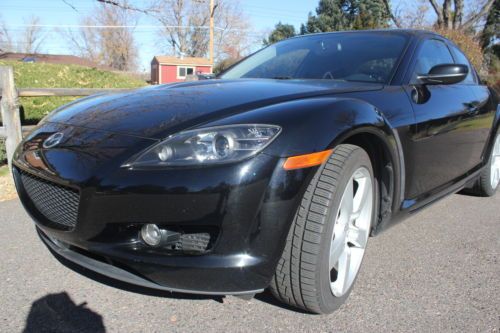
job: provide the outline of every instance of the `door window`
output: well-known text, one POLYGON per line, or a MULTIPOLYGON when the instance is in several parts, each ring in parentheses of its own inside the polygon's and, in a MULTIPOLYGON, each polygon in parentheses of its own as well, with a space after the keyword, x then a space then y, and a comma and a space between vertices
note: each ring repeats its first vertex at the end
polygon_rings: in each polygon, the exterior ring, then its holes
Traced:
POLYGON ((416 76, 429 73, 430 69, 436 65, 445 64, 453 64, 454 61, 448 48, 443 42, 434 39, 430 39, 423 42, 423 44, 418 54, 416 64, 412 76, 411 83, 420 83, 416 76))
POLYGON ((462 64, 468 66, 469 70, 468 74, 465 80, 460 83, 464 84, 474 84, 475 82, 475 77, 474 70, 472 66, 465 55, 457 48, 456 47, 452 47, 456 60, 457 65, 458 64, 462 64))

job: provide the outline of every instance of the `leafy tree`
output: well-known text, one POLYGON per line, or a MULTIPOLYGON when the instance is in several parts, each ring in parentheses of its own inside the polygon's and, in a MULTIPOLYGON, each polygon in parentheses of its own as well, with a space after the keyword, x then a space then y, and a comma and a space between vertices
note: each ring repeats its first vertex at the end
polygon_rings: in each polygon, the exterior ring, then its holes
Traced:
POLYGON ((269 34, 268 38, 263 40, 263 44, 267 46, 268 45, 275 43, 284 39, 290 38, 296 36, 295 26, 288 24, 284 24, 280 22, 276 24, 274 30, 269 34))
MULTIPOLYGON (((485 25, 482 34, 481 39, 482 49, 486 50, 491 47, 492 42, 497 41, 500 37, 500 0, 496 0, 492 6, 486 19, 485 25)), ((497 56, 500 56, 498 53, 497 56)))
POLYGON ((306 24, 301 26, 301 34, 346 30, 354 30, 380 28, 388 27, 391 16, 390 9, 387 2, 383 0, 320 0, 316 11, 316 15, 309 14, 308 20, 306 24))

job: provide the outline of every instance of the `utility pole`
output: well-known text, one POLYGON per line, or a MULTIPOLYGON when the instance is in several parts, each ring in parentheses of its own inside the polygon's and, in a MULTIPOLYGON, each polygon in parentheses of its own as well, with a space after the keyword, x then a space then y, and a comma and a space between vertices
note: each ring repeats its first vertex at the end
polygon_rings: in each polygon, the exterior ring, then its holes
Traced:
POLYGON ((213 59, 214 47, 214 9, 215 11, 214 4, 214 0, 210 0, 210 20, 209 35, 210 33, 209 40, 209 59, 211 64, 213 65, 214 57, 213 59))

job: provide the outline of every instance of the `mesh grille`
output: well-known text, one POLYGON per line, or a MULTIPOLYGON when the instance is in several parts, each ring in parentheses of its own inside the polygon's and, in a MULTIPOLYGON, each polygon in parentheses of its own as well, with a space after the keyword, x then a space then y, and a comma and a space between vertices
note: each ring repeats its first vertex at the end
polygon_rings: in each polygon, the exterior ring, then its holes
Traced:
POLYGON ((35 206, 49 221, 71 228, 75 227, 77 220, 79 201, 79 196, 78 191, 53 183, 27 173, 21 171, 21 179, 25 190, 35 206))

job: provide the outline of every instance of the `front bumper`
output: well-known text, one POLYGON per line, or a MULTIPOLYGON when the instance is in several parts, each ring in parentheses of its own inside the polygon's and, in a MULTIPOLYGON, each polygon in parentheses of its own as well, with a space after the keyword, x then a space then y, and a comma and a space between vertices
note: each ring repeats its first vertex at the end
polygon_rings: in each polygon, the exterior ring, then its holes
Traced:
MULTIPOLYGON (((126 282, 157 289, 204 294, 243 294, 259 292, 268 286, 284 247, 289 227, 306 186, 316 168, 288 171, 282 169, 283 159, 263 154, 235 164, 203 168, 151 170, 127 170, 119 167, 128 154, 123 153, 106 159, 101 151, 109 152, 109 147, 94 146, 91 153, 80 151, 81 145, 66 145, 47 151, 34 144, 38 129, 20 145, 14 160, 16 184, 22 203, 35 221, 42 240, 55 252, 69 260, 94 271, 126 282), (20 178, 22 172, 55 184, 70 188, 79 193, 78 215, 76 225, 71 228, 60 228, 37 208, 20 178), (183 229, 214 229, 212 246, 203 254, 184 253, 149 247, 142 243, 138 235, 141 225, 153 222, 161 226, 183 229), (36 165, 26 156, 35 152, 40 157, 36 165), (89 156, 101 158, 88 161, 89 156)), ((58 130, 75 131, 66 127, 58 130)))
MULTIPOLYGON (((228 291, 229 290, 221 291, 212 290, 208 291, 202 290, 199 286, 195 289, 183 289, 166 285, 161 285, 143 277, 139 274, 132 273, 128 270, 121 268, 103 260, 99 260, 95 255, 86 254, 69 245, 55 239, 51 239, 47 236, 39 229, 37 229, 40 238, 49 249, 53 252, 69 261, 92 271, 117 280, 142 287, 160 290, 164 290, 174 292, 191 293, 213 295, 240 295, 258 293, 265 289, 228 291)), ((224 274, 231 274, 230 269, 226 269, 224 274)), ((244 260, 248 258, 232 258, 235 260, 244 260)))

